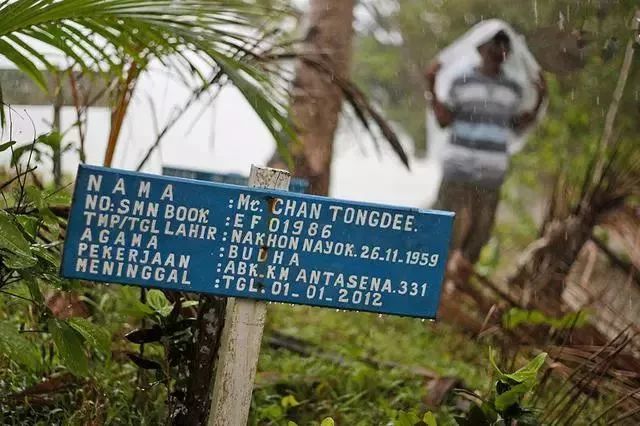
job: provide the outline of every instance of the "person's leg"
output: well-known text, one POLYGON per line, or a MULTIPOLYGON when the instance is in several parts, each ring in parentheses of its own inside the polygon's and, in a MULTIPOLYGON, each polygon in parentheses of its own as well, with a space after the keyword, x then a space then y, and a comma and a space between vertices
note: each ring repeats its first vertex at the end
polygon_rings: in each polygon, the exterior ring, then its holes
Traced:
POLYGON ((472 198, 467 186, 460 183, 443 180, 441 184, 436 202, 433 208, 439 210, 452 211, 456 214, 452 234, 450 248, 452 250, 460 249, 464 242, 471 227, 472 216, 471 209, 472 198))
POLYGON ((446 275, 448 279, 447 286, 453 285, 453 282, 466 282, 472 270, 472 265, 467 261, 462 253, 465 241, 469 239, 469 234, 473 225, 473 194, 471 186, 463 183, 443 181, 439 191, 438 200, 434 207, 441 210, 452 211, 456 213, 452 233, 449 258, 447 264, 446 275))
POLYGON ((484 246, 489 240, 491 236, 495 219, 495 216, 500 196, 500 188, 492 189, 477 188, 474 192, 471 210, 473 215, 472 225, 466 239, 463 243, 462 251, 467 260, 472 264, 476 263, 484 246))

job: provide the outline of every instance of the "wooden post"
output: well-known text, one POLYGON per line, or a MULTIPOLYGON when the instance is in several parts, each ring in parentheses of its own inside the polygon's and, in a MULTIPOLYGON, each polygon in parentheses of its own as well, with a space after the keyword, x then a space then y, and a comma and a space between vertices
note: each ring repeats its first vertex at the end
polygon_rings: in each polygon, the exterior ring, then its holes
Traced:
MULTIPOLYGON (((266 302, 231 298, 227 302, 225 322, 222 334, 210 412, 207 426, 245 426, 247 423, 266 313, 266 302)), ((252 166, 249 181, 249 187, 266 188, 288 190, 290 181, 290 175, 287 171, 263 167, 252 166)))

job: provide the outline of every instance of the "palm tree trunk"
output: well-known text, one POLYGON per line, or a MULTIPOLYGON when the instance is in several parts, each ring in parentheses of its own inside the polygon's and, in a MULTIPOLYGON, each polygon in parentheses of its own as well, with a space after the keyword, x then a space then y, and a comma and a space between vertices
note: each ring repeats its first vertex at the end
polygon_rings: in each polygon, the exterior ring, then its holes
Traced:
POLYGON ((324 72, 302 60, 297 63, 291 103, 292 121, 300 142, 292 146, 292 153, 295 166, 294 175, 309 179, 310 189, 313 193, 326 195, 329 189, 333 139, 339 120, 343 98, 340 88, 333 82, 334 76, 345 79, 348 77, 352 53, 353 21, 354 0, 313 0, 310 5, 309 16, 309 24, 304 43, 304 51, 309 53, 332 69, 333 75, 324 72))
POLYGON ((125 79, 119 84, 115 106, 111 113, 111 126, 108 138, 103 165, 111 168, 117 143, 132 96, 141 70, 136 62, 131 62, 125 79))

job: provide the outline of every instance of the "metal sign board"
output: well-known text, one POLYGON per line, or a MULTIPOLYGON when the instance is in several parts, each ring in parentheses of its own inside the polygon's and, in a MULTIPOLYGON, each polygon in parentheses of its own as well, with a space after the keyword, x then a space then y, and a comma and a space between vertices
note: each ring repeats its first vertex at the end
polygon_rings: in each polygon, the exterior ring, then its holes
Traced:
POLYGON ((354 202, 268 189, 249 188, 89 166, 79 166, 63 253, 62 273, 65 277, 226 296, 427 318, 436 318, 454 213, 394 207, 354 202))
MULTIPOLYGON (((182 177, 185 178, 230 184, 244 186, 248 186, 248 177, 239 174, 231 173, 226 174, 192 170, 172 167, 162 167, 162 174, 166 176, 182 177)), ((305 179, 293 177, 290 183, 289 191, 299 193, 307 193, 309 186, 309 182, 305 179)))

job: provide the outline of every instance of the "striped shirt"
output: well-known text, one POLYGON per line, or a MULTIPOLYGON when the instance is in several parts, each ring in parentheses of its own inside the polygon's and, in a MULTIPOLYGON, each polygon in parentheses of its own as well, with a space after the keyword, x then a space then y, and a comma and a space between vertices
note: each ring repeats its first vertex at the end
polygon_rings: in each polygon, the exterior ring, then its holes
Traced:
POLYGON ((447 105, 454 114, 454 119, 451 125, 451 138, 444 160, 444 180, 473 183, 486 187, 496 188, 501 185, 508 167, 508 145, 514 138, 512 120, 518 112, 522 97, 522 92, 519 85, 504 76, 489 77, 475 69, 455 79, 452 84, 447 105))

